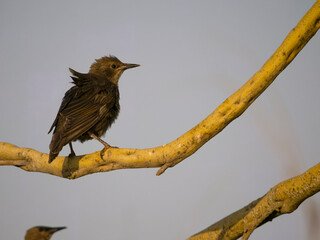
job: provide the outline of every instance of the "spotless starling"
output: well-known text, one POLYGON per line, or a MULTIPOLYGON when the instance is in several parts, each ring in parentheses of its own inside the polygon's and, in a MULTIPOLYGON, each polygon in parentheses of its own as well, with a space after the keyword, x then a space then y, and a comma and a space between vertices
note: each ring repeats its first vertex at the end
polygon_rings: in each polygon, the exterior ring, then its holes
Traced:
POLYGON ((119 101, 119 96, 118 81, 123 72, 127 69, 141 66, 137 64, 122 63, 119 59, 114 56, 107 56, 96 60, 90 67, 89 73, 85 74, 77 72, 71 68, 69 69, 73 76, 71 76, 74 86, 67 91, 63 99, 57 115, 49 131, 49 134, 54 128, 52 139, 50 144, 49 163, 51 163, 58 155, 64 145, 69 144, 71 152, 69 156, 75 156, 71 142, 78 140, 82 142, 94 138, 101 142, 105 147, 104 149, 110 148, 110 145, 100 139, 100 138, 108 129, 118 116, 120 108, 119 101))
POLYGON ((35 226, 35 227, 28 229, 25 236, 25 240, 49 240, 54 233, 61 230, 67 228, 65 227, 53 227, 39 226, 35 226))

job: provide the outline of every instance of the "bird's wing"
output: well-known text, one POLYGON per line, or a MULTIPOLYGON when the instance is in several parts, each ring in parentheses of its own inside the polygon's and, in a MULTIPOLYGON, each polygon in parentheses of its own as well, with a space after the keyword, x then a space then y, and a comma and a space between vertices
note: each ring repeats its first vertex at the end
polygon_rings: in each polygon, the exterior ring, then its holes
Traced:
POLYGON ((79 87, 75 86, 71 88, 66 92, 59 109, 55 119, 49 130, 48 134, 52 131, 54 127, 56 127, 59 116, 59 114, 68 104, 72 99, 74 95, 78 92, 78 88, 79 87))
POLYGON ((117 89, 113 88, 109 88, 111 89, 106 89, 100 92, 89 91, 84 94, 72 98, 61 111, 58 115, 57 125, 55 131, 59 131, 61 139, 66 143, 67 143, 76 139, 80 136, 85 133, 104 117, 112 107, 115 103, 114 92, 117 89))
POLYGON ((76 84, 66 92, 59 109, 56 117, 48 133, 49 134, 53 129, 53 128, 57 126, 57 122, 59 118, 59 112, 60 114, 64 108, 69 104, 72 99, 81 95, 88 91, 92 90, 93 86, 89 83, 94 83, 95 81, 95 76, 91 74, 86 74, 80 73, 70 68, 69 69, 69 70, 72 74, 71 78, 73 79, 73 84, 76 84))

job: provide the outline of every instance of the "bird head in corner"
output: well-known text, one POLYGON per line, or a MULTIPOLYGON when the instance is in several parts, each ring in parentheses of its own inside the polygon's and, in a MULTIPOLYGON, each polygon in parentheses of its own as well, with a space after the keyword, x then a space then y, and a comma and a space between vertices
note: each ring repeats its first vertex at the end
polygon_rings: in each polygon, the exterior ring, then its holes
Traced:
POLYGON ((54 227, 40 226, 36 226, 29 229, 28 230, 25 236, 25 240, 49 240, 54 233, 61 230, 67 228, 65 227, 54 227))
POLYGON ((118 84, 119 79, 123 72, 127 69, 128 69, 140 66, 141 65, 137 64, 122 63, 119 59, 114 56, 110 55, 111 56, 106 56, 99 59, 96 59, 96 62, 91 65, 89 73, 95 74, 104 77, 108 78, 108 80, 115 84, 118 84))

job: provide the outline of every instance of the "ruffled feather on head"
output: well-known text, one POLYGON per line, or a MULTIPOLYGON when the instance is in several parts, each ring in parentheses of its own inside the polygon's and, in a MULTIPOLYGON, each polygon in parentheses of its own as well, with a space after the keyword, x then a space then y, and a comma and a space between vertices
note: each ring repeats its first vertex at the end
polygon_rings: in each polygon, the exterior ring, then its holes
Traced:
POLYGON ((95 59, 96 63, 98 63, 104 61, 110 61, 112 60, 117 62, 121 62, 117 57, 113 55, 108 55, 110 56, 105 56, 98 59, 95 59))
POLYGON ((123 64, 118 58, 113 55, 108 55, 110 56, 105 56, 98 59, 95 59, 96 62, 91 65, 90 70, 89 72, 92 73, 98 74, 106 71, 106 70, 110 65, 110 64, 114 63, 120 65, 118 64, 123 64))

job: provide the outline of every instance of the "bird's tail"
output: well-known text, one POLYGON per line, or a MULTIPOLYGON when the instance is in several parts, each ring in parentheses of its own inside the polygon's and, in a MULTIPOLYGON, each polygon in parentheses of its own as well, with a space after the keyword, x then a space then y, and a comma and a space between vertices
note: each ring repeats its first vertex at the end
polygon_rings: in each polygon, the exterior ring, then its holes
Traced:
POLYGON ((49 156, 48 164, 49 163, 51 163, 58 155, 58 153, 54 153, 50 151, 49 156))
POLYGON ((57 132, 53 134, 51 142, 49 146, 49 148, 50 150, 48 163, 50 163, 56 158, 63 147, 64 145, 62 140, 61 142, 61 139, 57 132))

